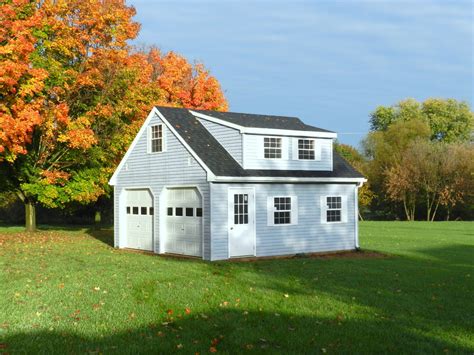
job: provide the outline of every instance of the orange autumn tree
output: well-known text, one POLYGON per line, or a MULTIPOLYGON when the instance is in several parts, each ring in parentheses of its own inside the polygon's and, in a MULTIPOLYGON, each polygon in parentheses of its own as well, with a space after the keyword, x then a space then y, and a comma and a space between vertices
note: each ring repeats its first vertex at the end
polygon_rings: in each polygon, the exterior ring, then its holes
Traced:
POLYGON ((15 192, 25 204, 27 230, 35 230, 35 205, 40 203, 48 207, 63 207, 72 202, 87 203, 93 202, 107 192, 107 181, 116 163, 122 155, 153 103, 215 109, 226 109, 227 104, 216 80, 200 65, 189 68, 188 62, 168 60, 175 54, 160 56, 160 63, 156 63, 150 58, 157 52, 131 53, 127 42, 138 34, 139 25, 131 20, 136 11, 119 0, 45 1, 14 0, 1 3, 0 8, 0 157, 1 188, 15 192), (172 87, 165 85, 173 81, 172 87), (187 74, 175 76, 179 72, 187 74))

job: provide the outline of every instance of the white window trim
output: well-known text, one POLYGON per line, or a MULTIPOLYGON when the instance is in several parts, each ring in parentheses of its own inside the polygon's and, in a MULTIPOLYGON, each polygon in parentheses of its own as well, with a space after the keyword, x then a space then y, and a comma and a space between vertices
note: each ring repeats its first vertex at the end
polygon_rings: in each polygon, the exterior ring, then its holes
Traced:
POLYGON ((296 137, 298 138, 293 138, 292 143, 292 159, 294 160, 312 162, 317 161, 321 161, 321 144, 322 144, 321 140, 315 139, 316 138, 302 137, 296 137), (300 159, 299 156, 299 140, 306 140, 313 141, 314 149, 313 147, 314 155, 314 159, 300 159))
POLYGON ((267 225, 269 226, 282 227, 296 225, 298 224, 298 197, 293 195, 279 195, 275 196, 267 196, 267 225), (274 198, 291 198, 290 223, 288 224, 274 224, 274 212, 284 212, 281 210, 276 210, 274 204, 274 198))
POLYGON ((285 149, 285 142, 284 137, 266 136, 264 136, 263 135, 261 145, 262 143, 262 158, 265 160, 283 160, 285 157, 285 153, 284 155, 285 149), (280 143, 281 157, 279 158, 269 158, 265 157, 265 139, 279 139, 281 144, 280 143))
POLYGON ((156 123, 158 124, 153 124, 149 126, 148 125, 147 134, 147 150, 148 154, 158 154, 162 153, 166 151, 166 134, 164 125, 161 123, 156 123), (162 137, 161 136, 162 143, 162 147, 161 151, 153 152, 152 151, 152 127, 156 127, 154 126, 159 126, 161 127, 162 137))
POLYGON ((343 224, 348 222, 347 209, 347 196, 345 195, 336 194, 332 194, 330 195, 326 195, 320 196, 320 209, 321 213, 320 215, 321 223, 330 225, 335 224, 343 224), (340 197, 341 199, 341 221, 327 221, 327 211, 329 210, 327 207, 327 198, 330 197, 340 197))

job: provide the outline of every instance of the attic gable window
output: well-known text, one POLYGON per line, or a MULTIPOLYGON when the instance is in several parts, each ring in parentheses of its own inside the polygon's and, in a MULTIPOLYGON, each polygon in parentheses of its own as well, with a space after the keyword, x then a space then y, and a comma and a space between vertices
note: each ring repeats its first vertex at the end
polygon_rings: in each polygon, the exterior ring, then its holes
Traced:
POLYGON ((265 137, 264 140, 264 158, 267 159, 281 159, 282 157, 282 138, 270 137, 265 137))
POLYGON ((150 127, 150 151, 151 153, 162 152, 163 150, 163 128, 161 124, 157 125, 154 125, 150 127))

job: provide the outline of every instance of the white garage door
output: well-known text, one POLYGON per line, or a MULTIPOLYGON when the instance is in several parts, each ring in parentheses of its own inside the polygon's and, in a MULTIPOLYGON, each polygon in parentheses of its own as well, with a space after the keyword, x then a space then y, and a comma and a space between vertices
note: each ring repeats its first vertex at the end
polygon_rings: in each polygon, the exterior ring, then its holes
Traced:
POLYGON ((127 190, 126 208, 127 224, 127 247, 129 248, 153 251, 153 198, 148 189, 136 190, 127 190))
POLYGON ((175 188, 167 190, 166 223, 166 228, 167 236, 165 242, 165 252, 170 253, 198 256, 202 256, 202 200, 199 191, 194 188, 175 188))

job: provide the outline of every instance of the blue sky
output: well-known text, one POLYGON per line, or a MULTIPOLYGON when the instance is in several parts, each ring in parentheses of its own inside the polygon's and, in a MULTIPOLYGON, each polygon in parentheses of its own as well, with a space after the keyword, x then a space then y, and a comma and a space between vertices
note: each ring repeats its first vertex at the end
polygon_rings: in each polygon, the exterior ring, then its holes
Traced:
POLYGON ((137 9, 136 20, 142 24, 141 32, 134 44, 156 45, 164 51, 174 50, 190 59, 203 62, 219 80, 229 101, 231 111, 296 116, 310 124, 338 132, 340 142, 357 145, 369 128, 368 121, 370 112, 378 105, 389 105, 408 97, 424 100, 428 97, 449 97, 473 103, 474 47, 473 2, 460 0, 446 1, 348 1, 227 1, 223 0, 171 1, 130 0, 126 2, 137 9))

